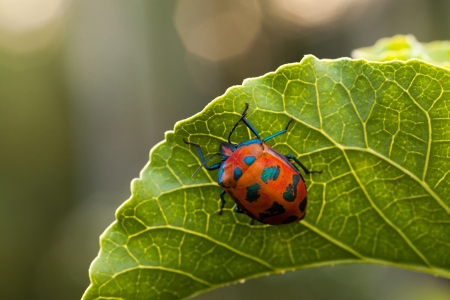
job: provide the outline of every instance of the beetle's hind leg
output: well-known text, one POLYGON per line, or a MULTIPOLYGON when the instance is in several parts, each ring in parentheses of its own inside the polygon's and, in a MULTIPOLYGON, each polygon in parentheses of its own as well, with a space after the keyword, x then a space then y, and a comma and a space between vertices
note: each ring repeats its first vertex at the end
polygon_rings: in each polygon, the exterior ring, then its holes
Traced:
POLYGON ((242 209, 236 204, 234 208, 234 212, 237 213, 241 214, 245 214, 245 211, 242 209))
MULTIPOLYGON (((246 214, 245 211, 236 204, 234 208, 234 212, 237 213, 242 214, 246 214)), ((249 217, 251 218, 250 225, 254 225, 255 219, 250 216, 249 217)))
POLYGON ((224 200, 224 196, 226 193, 223 189, 220 194, 221 204, 219 215, 222 215, 223 209, 226 203, 225 198, 224 200))
POLYGON ((310 170, 305 167, 297 158, 290 154, 288 154, 285 156, 288 160, 293 161, 301 167, 306 174, 317 173, 322 173, 322 170, 318 171, 319 170, 310 170))

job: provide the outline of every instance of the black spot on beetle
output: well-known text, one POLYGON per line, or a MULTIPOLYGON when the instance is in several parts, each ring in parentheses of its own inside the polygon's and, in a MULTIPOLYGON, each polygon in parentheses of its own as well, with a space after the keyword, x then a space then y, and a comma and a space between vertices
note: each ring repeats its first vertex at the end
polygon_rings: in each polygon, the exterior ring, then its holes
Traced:
POLYGON ((283 197, 286 201, 291 202, 295 201, 295 200, 297 196, 297 187, 300 180, 300 176, 298 174, 294 174, 293 177, 293 183, 288 185, 285 192, 283 193, 283 197))
POLYGON ((293 215, 288 217, 284 220, 283 224, 286 224, 291 223, 297 220, 298 219, 297 216, 293 215))
POLYGON ((273 202, 272 206, 268 209, 264 211, 265 212, 259 214, 259 218, 262 220, 264 220, 266 218, 280 215, 284 213, 285 211, 284 207, 280 204, 277 202, 273 202))
POLYGON ((299 208, 302 213, 305 211, 307 204, 307 198, 305 195, 305 197, 300 203, 299 208))
POLYGON ((258 184, 256 183, 252 185, 247 187, 246 188, 247 192, 245 201, 246 200, 249 202, 253 202, 257 200, 260 196, 257 191, 261 189, 261 186, 258 184))

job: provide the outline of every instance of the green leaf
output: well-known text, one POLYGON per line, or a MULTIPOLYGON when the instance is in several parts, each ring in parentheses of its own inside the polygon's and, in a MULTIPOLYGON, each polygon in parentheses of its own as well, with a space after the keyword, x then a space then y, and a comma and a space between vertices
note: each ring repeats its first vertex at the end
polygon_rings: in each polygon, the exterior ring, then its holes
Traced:
POLYGON ((383 38, 376 42, 374 46, 357 49, 353 51, 352 56, 354 58, 364 58, 369 60, 378 61, 405 60, 416 58, 418 59, 422 59, 428 62, 446 67, 450 67, 450 41, 435 41, 428 43, 419 43, 413 35, 397 35, 390 38, 383 38))
MULTIPOLYGON (((353 263, 369 263, 400 267, 450 278, 450 70, 416 60, 382 63, 348 59, 320 60, 308 55, 299 63, 285 65, 263 77, 246 80, 242 86, 235 86, 211 103, 200 114, 176 124, 174 132, 167 132, 165 141, 152 148, 149 163, 132 183, 132 196, 117 210, 117 220, 101 235, 101 251, 90 268, 91 285, 82 299, 179 299, 247 278, 309 267, 353 263), (219 216, 220 204, 217 171, 209 172, 203 169, 192 180, 191 175, 201 164, 194 147, 182 143, 183 138, 201 144, 205 154, 216 153, 239 118, 246 102, 250 104, 248 119, 263 137, 283 129, 291 116, 294 120, 287 133, 267 142, 282 154, 295 154, 309 169, 324 170, 322 174, 305 175, 309 200, 307 216, 302 222, 272 227, 258 222, 251 226, 249 217, 232 212, 233 203, 229 197, 223 214, 219 216)), ((250 131, 241 125, 233 137, 233 141, 243 141, 251 137, 250 131)))

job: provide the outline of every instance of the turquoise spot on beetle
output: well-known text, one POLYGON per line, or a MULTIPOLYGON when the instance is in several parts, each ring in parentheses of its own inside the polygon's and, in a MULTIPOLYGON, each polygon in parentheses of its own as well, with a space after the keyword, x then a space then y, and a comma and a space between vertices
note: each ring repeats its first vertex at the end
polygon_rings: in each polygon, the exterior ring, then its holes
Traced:
POLYGON ((295 201, 295 200, 297 196, 297 187, 300 180, 300 176, 296 174, 294 174, 293 177, 293 183, 288 185, 285 192, 283 193, 283 197, 286 201, 291 202, 295 201))
POLYGON ((236 182, 240 177, 241 177, 243 173, 242 170, 238 167, 237 166, 234 170, 234 172, 233 177, 236 182))
POLYGON ((262 187, 258 184, 256 183, 247 187, 246 188, 247 192, 245 201, 246 200, 249 202, 253 202, 257 200, 260 196, 258 192, 261 188, 262 187))
POLYGON ((261 174, 261 179, 264 183, 268 184, 268 180, 275 180, 278 178, 280 171, 280 166, 276 165, 278 166, 275 166, 264 168, 261 174))
POLYGON ((244 163, 248 166, 249 166, 255 162, 256 158, 255 156, 247 156, 243 159, 244 161, 244 163))

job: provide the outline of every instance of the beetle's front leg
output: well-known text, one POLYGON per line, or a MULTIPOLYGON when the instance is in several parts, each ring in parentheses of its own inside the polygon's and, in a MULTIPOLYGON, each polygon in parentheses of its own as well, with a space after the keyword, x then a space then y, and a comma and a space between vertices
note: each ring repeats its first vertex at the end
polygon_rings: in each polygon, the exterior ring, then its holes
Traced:
MULTIPOLYGON (((204 155, 199 144, 193 142, 189 142, 183 139, 183 142, 186 144, 195 146, 202 164, 200 165, 206 168, 207 170, 211 171, 220 168, 221 164, 222 163, 217 163, 211 166, 208 166, 207 163, 211 158, 217 155, 221 155, 219 154, 214 154, 212 155, 207 159, 204 158, 204 155)), ((196 171, 195 173, 192 175, 195 175, 196 171)))

